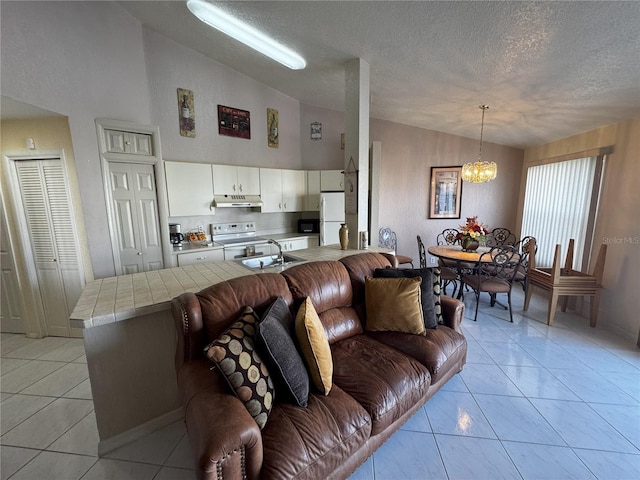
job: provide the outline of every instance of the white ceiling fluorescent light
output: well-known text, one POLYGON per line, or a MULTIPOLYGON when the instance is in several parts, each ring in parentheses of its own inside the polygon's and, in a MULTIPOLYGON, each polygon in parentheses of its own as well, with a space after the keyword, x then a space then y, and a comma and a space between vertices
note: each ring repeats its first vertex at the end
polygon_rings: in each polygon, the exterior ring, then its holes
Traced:
POLYGON ((298 54, 292 50, 282 45, 253 27, 242 22, 236 18, 204 0, 187 0, 187 6, 191 13, 203 22, 212 27, 241 42, 255 50, 267 56, 291 69, 296 70, 305 69, 306 61, 298 54))

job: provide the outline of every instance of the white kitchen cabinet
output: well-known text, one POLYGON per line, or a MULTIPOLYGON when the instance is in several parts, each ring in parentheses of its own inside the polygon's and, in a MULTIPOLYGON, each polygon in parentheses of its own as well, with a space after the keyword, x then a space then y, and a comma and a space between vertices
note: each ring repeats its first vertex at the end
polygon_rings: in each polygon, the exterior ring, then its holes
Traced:
POLYGON ((106 151, 110 153, 122 153, 138 155, 153 155, 152 146, 152 135, 143 133, 128 132, 116 130, 105 129, 106 151))
MULTIPOLYGON (((294 237, 290 238, 280 239, 278 241, 282 247, 282 252, 288 252, 316 247, 319 245, 319 241, 318 237, 294 237)), ((270 254, 278 254, 278 248, 274 245, 270 245, 270 254)))
POLYGON ((213 177, 213 189, 215 195, 260 195, 260 177, 259 168, 227 165, 212 165, 213 177))
POLYGON ((307 211, 319 211, 320 207, 320 171, 306 171, 306 186, 304 210, 307 211))
POLYGON ((262 209, 262 213, 281 212, 293 212, 302 211, 304 207, 305 185, 305 172, 300 170, 293 170, 260 168, 260 193, 263 204, 262 209))
POLYGON ((322 192, 340 191, 344 191, 344 175, 341 170, 322 170, 320 173, 320 188, 322 192))
POLYGON ((210 262, 220 260, 224 260, 224 251, 221 247, 220 249, 210 249, 187 253, 182 253, 177 255, 178 265, 180 267, 193 264, 210 262))
POLYGON ((164 162, 169 208, 169 216, 189 216, 210 215, 215 212, 212 206, 213 198, 213 185, 211 164, 180 162, 164 162))

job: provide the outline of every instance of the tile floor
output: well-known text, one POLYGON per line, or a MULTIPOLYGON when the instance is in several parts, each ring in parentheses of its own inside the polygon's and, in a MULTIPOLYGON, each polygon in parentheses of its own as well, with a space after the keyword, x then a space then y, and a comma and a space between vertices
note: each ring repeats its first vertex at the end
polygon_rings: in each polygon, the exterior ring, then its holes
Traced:
MULTIPOLYGON (((640 479, 640 351, 632 341, 613 336, 603 328, 589 329, 588 321, 571 313, 558 313, 553 328, 544 323, 546 302, 535 295, 529 312, 522 312, 522 295, 519 289, 514 298, 514 324, 508 323, 508 313, 498 307, 490 308, 487 299, 482 297, 478 322, 472 320, 475 298, 467 294, 467 317, 462 325, 469 344, 467 365, 351 476, 349 480, 418 479, 640 479)), ((35 341, 19 335, 1 334, 0 418, 1 479, 98 480, 194 479, 188 443, 183 422, 176 422, 99 459, 96 454, 98 440, 85 360, 81 340, 50 337, 35 341)))

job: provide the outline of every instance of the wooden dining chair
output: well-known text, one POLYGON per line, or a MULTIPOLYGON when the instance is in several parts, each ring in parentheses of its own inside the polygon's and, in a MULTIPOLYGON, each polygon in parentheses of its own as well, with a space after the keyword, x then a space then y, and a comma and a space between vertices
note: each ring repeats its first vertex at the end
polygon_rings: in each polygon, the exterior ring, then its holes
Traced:
POLYGON ((549 292, 549 299, 547 319, 547 325, 552 326, 559 299, 562 312, 566 311, 569 296, 590 296, 590 327, 596 327, 599 304, 607 247, 606 243, 601 244, 595 266, 591 274, 574 270, 573 265, 574 239, 570 239, 565 262, 564 268, 561 267, 561 244, 556 244, 552 268, 537 268, 535 261, 535 247, 529 251, 529 259, 527 275, 528 286, 525 294, 524 311, 527 311, 534 286, 549 292))
POLYGON ((384 227, 379 230, 379 239, 378 246, 384 248, 388 248, 394 250, 399 265, 410 264, 412 268, 414 267, 413 262, 413 258, 405 255, 400 255, 397 250, 397 235, 390 227, 384 227))
POLYGON ((513 246, 505 245, 493 247, 489 252, 482 253, 476 265, 476 273, 462 276, 462 283, 468 286, 474 290, 476 299, 476 305, 474 321, 477 321, 480 293, 485 292, 490 295, 490 304, 492 307, 497 303, 507 310, 507 307, 499 303, 496 298, 498 294, 507 294, 510 322, 513 322, 511 299, 511 293, 514 279, 521 261, 521 257, 513 246))

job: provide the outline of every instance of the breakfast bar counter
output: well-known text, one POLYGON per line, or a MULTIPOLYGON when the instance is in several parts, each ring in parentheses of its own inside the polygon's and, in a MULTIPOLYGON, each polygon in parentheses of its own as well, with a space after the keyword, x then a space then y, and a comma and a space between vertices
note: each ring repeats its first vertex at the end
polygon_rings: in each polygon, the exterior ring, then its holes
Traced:
MULTIPOLYGON (((84 341, 97 425, 100 440, 98 453, 102 455, 181 418, 182 412, 178 396, 174 364, 176 333, 170 309, 171 299, 185 292, 197 292, 211 285, 237 277, 265 272, 278 272, 302 262, 259 270, 251 270, 235 260, 213 262, 96 280, 87 284, 71 316, 72 325, 84 328, 84 341)), ((346 256, 368 251, 379 252, 391 252, 386 248, 371 247, 367 250, 341 250, 338 244, 290 252, 304 261, 337 260, 346 256)))

